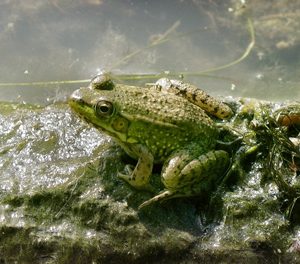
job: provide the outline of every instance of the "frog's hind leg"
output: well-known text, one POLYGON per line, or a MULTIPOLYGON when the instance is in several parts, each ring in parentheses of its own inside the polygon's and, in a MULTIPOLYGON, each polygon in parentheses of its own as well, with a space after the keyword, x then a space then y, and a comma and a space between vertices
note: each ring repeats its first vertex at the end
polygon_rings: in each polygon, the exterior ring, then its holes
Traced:
POLYGON ((224 175, 229 165, 229 154, 221 150, 210 151, 205 154, 199 155, 195 157, 194 153, 189 150, 180 150, 170 157, 166 162, 162 175, 162 181, 165 186, 165 190, 161 193, 148 200, 140 205, 139 209, 158 201, 161 201, 178 197, 188 197, 197 196, 203 193, 205 194, 211 191, 220 177, 224 175))
POLYGON ((177 197, 182 196, 175 192, 175 193, 168 190, 166 190, 164 191, 150 199, 142 203, 138 208, 139 209, 140 209, 149 205, 158 201, 162 201, 173 198, 177 197))
POLYGON ((195 157, 187 155, 182 150, 179 156, 177 152, 167 163, 162 174, 162 180, 166 190, 171 192, 173 194, 171 198, 176 197, 191 197, 209 193, 217 186, 217 182, 224 176, 229 166, 230 162, 228 153, 222 150, 213 150, 199 156, 195 157))

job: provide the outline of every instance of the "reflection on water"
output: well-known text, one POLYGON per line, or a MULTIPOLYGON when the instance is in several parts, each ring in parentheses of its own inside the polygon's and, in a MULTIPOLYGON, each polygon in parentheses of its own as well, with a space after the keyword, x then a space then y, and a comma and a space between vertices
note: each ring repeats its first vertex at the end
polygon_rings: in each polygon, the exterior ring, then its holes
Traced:
MULTIPOLYGON (((213 94, 254 97, 271 100, 300 99, 299 87, 299 32, 300 2, 277 1, 275 5, 272 1, 242 1, 238 0, 212 1, 195 0, 191 1, 169 0, 161 2, 157 1, 106 1, 102 0, 50 1, 24 1, 8 0, 0 3, 0 82, 28 82, 37 81, 87 79, 96 74, 99 69, 110 70, 115 73, 160 73, 165 71, 188 72, 199 72, 232 62, 242 55, 250 41, 246 20, 250 17, 255 28, 256 44, 249 56, 239 64, 218 72, 213 72, 211 77, 188 77, 190 81, 213 94), (166 40, 158 45, 152 45, 162 37, 166 40), (136 54, 126 59, 128 54, 136 54)), ((0 87, 0 100, 7 100, 46 103, 57 99, 64 100, 71 91, 79 86, 58 85, 44 88, 16 87, 0 87)))

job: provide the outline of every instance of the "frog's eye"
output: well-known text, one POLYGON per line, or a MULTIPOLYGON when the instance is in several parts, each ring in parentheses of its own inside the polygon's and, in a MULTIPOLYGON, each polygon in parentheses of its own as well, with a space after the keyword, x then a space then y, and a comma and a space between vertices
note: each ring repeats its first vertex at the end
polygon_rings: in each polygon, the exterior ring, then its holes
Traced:
POLYGON ((90 89, 103 90, 113 90, 114 86, 114 84, 109 74, 107 73, 103 73, 96 76, 92 79, 90 84, 89 87, 90 89))
POLYGON ((102 101, 104 100, 97 102, 97 104, 95 106, 95 111, 97 115, 101 117, 105 117, 110 116, 113 112, 114 108, 112 103, 107 101, 102 101))

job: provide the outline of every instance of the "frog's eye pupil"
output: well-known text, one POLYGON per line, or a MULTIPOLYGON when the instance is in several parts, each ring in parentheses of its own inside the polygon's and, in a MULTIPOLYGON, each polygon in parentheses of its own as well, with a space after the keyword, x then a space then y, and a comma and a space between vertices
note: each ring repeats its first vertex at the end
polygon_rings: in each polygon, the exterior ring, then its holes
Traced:
POLYGON ((113 113, 113 104, 107 101, 99 101, 95 106, 95 110, 98 116, 102 117, 109 116, 113 113))
POLYGON ((109 111, 109 107, 105 106, 101 106, 100 108, 101 112, 105 113, 109 111))

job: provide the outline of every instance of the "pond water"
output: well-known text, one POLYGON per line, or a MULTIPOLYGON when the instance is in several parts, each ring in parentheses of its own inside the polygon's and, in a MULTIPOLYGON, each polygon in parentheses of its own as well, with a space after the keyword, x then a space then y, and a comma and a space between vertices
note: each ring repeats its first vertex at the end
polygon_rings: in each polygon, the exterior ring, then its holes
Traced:
MULTIPOLYGON (((299 81, 300 5, 299 1, 261 1, 230 0, 220 1, 189 0, 141 1, 116 1, 94 0, 59 1, 8 0, 0 2, 0 101, 6 101, 48 104, 57 101, 64 101, 74 89, 86 84, 80 83, 71 85, 61 84, 38 86, 4 85, 3 83, 75 80, 89 79, 102 70, 109 71, 116 75, 121 74, 159 74, 165 72, 183 73, 184 79, 193 83, 214 95, 255 97, 259 99, 274 100, 299 100, 300 96, 299 81), (249 23, 254 28, 255 40, 251 38, 249 23), (231 63, 234 64, 217 71, 211 70, 231 63), (250 51, 251 40, 254 45, 250 51)), ((130 81, 137 84, 156 81, 154 78, 140 82, 130 81)))

